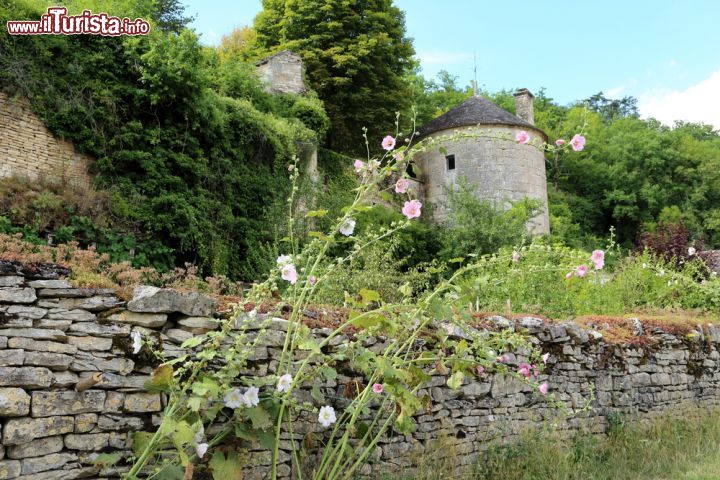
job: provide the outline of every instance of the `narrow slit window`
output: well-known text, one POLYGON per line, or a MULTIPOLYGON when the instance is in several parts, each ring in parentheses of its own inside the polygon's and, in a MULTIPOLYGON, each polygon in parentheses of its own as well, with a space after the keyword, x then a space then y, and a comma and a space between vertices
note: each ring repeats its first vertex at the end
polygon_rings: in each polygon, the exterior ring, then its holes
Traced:
POLYGON ((446 159, 447 170, 455 170, 456 166, 455 165, 455 156, 454 154, 452 155, 448 155, 445 157, 446 159))

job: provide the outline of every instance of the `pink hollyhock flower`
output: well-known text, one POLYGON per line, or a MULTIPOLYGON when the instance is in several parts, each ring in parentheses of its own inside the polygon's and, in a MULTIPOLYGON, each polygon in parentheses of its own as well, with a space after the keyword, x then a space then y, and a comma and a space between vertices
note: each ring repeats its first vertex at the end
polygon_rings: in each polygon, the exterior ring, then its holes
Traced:
POLYGON ((403 152, 399 152, 395 154, 393 154, 393 158, 398 162, 402 161, 404 159, 404 155, 403 152))
POLYGON ((562 139, 557 139, 555 142, 556 146, 562 146, 566 144, 566 140, 562 139))
POLYGON ((476 371, 478 375, 482 375, 485 371, 485 368, 481 365, 477 365, 476 370, 476 371))
POLYGON ((513 251, 512 256, 512 261, 515 262, 519 262, 519 261, 521 257, 520 253, 516 251, 513 251))
POLYGON ((410 182, 409 180, 404 178, 399 178, 401 179, 398 179, 395 185, 395 192, 398 193, 402 194, 407 192, 407 191, 410 186, 410 182))
POLYGON ((355 160, 353 164, 353 166, 355 170, 355 172, 360 173, 365 167, 365 163, 360 160, 355 160))
POLYGON ((392 136, 388 135, 382 140, 382 148, 388 151, 393 150, 395 146, 396 142, 396 141, 392 136))
POLYGON ((548 364, 547 363, 550 357, 550 353, 549 352, 542 355, 542 360, 544 364, 548 364))
POLYGON ((316 285, 317 279, 316 277, 311 275, 311 276, 308 277, 308 283, 312 286, 316 285))
POLYGON ((505 355, 500 355, 502 356, 497 357, 497 361, 501 363, 506 363, 510 361, 510 360, 509 356, 505 355))
POLYGON ((376 394, 382 394, 384 390, 384 389, 383 385, 379 383, 375 383, 372 387, 373 392, 376 394))
POLYGON ((572 276, 572 272, 568 272, 565 276, 566 279, 570 279, 572 276))
POLYGON ((516 134, 516 139, 519 144, 526 144, 530 139, 530 137, 526 131, 521 131, 516 134))
POLYGON ((374 170, 373 171, 377 169, 381 166, 381 162, 377 160, 371 160, 369 163, 370 170, 374 170))
POLYGON ((402 210, 402 214, 406 216, 409 219, 420 217, 422 204, 419 200, 412 200, 404 203, 402 210))
POLYGON ((532 368, 530 364, 523 362, 519 364, 518 373, 519 373, 526 378, 529 378, 531 375, 531 368, 532 368))
POLYGON ((281 274, 282 279, 288 281, 293 285, 297 282, 298 276, 295 266, 291 264, 287 264, 282 267, 281 274))
POLYGON ((585 265, 581 265, 577 267, 575 271, 575 275, 581 278, 585 276, 588 270, 588 267, 585 265))
POLYGON ((603 268, 604 266, 604 256, 605 254, 603 250, 594 250, 591 255, 591 260, 594 264, 595 265, 595 269, 599 270, 603 268))
POLYGON ((586 140, 585 137, 579 134, 575 134, 577 135, 574 135, 570 142, 571 145, 574 151, 582 151, 584 148, 586 140))
POLYGON ((540 394, 544 396, 545 395, 546 395, 549 389, 549 386, 547 382, 543 382, 545 383, 540 384, 538 388, 540 394))

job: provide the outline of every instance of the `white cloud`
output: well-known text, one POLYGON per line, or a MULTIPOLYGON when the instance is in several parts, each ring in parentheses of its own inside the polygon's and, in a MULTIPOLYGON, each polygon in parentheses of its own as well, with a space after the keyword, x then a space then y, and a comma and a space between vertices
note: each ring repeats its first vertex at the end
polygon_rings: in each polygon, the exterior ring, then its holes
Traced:
POLYGON ((469 60, 473 58, 473 53, 454 52, 434 51, 429 51, 427 52, 422 52, 417 55, 420 60, 422 65, 440 65, 456 63, 469 60))
POLYGON ((696 122, 702 122, 713 125, 715 129, 720 129, 720 70, 717 70, 708 78, 683 90, 676 90, 653 93, 647 93, 639 96, 639 111, 644 118, 653 117, 665 124, 671 125, 677 120, 696 122))

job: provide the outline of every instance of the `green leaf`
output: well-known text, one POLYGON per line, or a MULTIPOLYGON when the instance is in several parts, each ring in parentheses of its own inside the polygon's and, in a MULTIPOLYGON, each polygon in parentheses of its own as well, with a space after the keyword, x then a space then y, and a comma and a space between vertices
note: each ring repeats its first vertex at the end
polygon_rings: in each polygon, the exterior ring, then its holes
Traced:
POLYGON ((262 407, 258 405, 258 406, 249 409, 244 412, 246 417, 251 420, 253 428, 257 429, 264 430, 272 426, 272 422, 270 416, 266 410, 262 407))
POLYGON ((205 337, 201 336, 195 336, 188 339, 181 344, 180 348, 184 349, 189 348, 193 348, 201 344, 205 337))
POLYGON ((275 444, 275 437, 273 431, 261 431, 257 433, 258 439, 262 447, 268 450, 272 450, 275 444))
POLYGON ((406 297, 411 295, 412 293, 412 288, 410 284, 406 283, 401 286, 398 289, 402 295, 406 296, 406 297))
POLYGON ((106 468, 114 466, 119 460, 123 457, 121 453, 115 452, 117 453, 102 453, 96 457, 93 463, 96 467, 101 468, 106 468))
POLYGON ((141 431, 137 431, 132 434, 133 441, 132 442, 132 449, 135 456, 139 456, 143 453, 153 436, 153 433, 141 431))
POLYGON ((309 233, 308 231, 308 236, 321 239, 322 240, 328 242, 332 242, 333 238, 321 232, 315 231, 310 231, 309 233))
POLYGON ((446 155, 448 154, 447 150, 444 146, 440 146, 439 149, 438 149, 441 154, 446 155))
POLYGON ((324 395, 319 387, 315 386, 311 388, 311 397, 316 401, 321 403, 325 401, 325 399, 324 395))
POLYGON ((162 364, 153 370, 150 380, 146 381, 144 385, 145 389, 153 393, 169 391, 173 383, 173 370, 171 366, 167 364, 162 364))
POLYGON ((387 202, 391 202, 393 198, 391 194, 389 192, 385 191, 381 191, 379 194, 380 198, 387 202))
POLYGON ((323 217, 327 215, 328 211, 329 210, 322 209, 318 209, 320 210, 316 210, 307 212, 305 216, 309 218, 312 217, 323 217))
POLYGON ((334 368, 327 366, 325 366, 320 369, 323 376, 328 380, 335 380, 337 377, 337 372, 334 368))
POLYGON ((297 349, 300 350, 308 350, 318 354, 321 353, 321 349, 317 340, 310 338, 306 338, 298 342, 297 349))
POLYGON ((179 465, 175 464, 168 463, 163 466, 161 470, 154 474, 152 478, 155 480, 180 480, 184 478, 184 468, 179 465))
POLYGON ((219 384, 215 381, 205 376, 202 380, 194 382, 192 386, 192 390, 194 394, 200 396, 205 397, 209 396, 214 397, 219 393, 219 384))
POLYGON ((457 389, 461 386, 464 379, 464 373, 460 371, 453 373, 448 379, 447 382, 448 387, 452 389, 457 389))
POLYGON ((202 406, 205 402, 205 401, 204 397, 196 396, 192 396, 187 400, 187 404, 190 409, 195 412, 198 412, 202 406))
POLYGON ((210 468, 212 472, 213 480, 242 480, 243 474, 243 464, 235 451, 228 452, 227 457, 222 451, 215 451, 209 463, 210 468))
POLYGON ((448 260, 449 263, 461 263, 466 259, 463 257, 456 257, 448 260))
POLYGON ((186 466, 189 461, 187 454, 185 451, 185 447, 193 443, 195 432, 190 424, 182 419, 175 427, 175 429, 171 436, 171 439, 177 450, 177 452, 181 460, 182 465, 186 466))
POLYGON ((374 327, 383 323, 388 320, 382 315, 378 313, 366 313, 361 315, 357 315, 356 319, 351 320, 352 324, 360 328, 369 328, 374 327))
POLYGON ((364 289, 364 288, 359 291, 359 293, 363 305, 368 305, 373 302, 380 302, 380 293, 374 290, 364 289))

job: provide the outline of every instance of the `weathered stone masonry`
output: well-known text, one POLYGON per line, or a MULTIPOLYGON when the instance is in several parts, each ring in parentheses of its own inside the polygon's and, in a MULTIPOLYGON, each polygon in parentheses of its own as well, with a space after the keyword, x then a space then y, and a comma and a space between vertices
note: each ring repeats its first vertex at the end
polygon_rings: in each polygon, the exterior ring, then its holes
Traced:
POLYGON ((18 175, 36 178, 41 176, 77 184, 86 184, 90 181, 87 170, 91 158, 76 151, 71 143, 57 139, 49 132, 40 119, 32 112, 29 104, 26 100, 14 99, 0 91, 0 177, 18 175))
MULTIPOLYGON (((129 457, 131 432, 155 429, 164 402, 160 395, 145 392, 142 387, 152 369, 143 353, 133 356, 129 337, 132 330, 160 336, 167 356, 181 355, 180 342, 218 326, 212 315, 217 303, 201 295, 146 287, 138 290, 134 299, 125 305, 110 290, 78 289, 61 277, 69 272, 51 265, 27 266, 0 260, 0 479, 34 479, 117 478, 117 468, 99 469, 92 464, 99 453, 118 451, 129 457), (101 372, 101 381, 78 393, 78 383, 101 372)), ((499 327, 526 329, 543 350, 552 354, 548 370, 540 379, 549 381, 553 393, 571 409, 580 409, 595 395, 590 409, 561 422, 560 428, 569 432, 582 426, 599 433, 605 430, 610 412, 644 415, 670 409, 681 411, 686 404, 717 405, 720 398, 720 375, 718 371, 720 330, 711 326, 683 339, 660 331, 649 332, 657 341, 650 349, 607 344, 596 331, 587 331, 573 324, 546 325, 539 319, 527 317, 514 322, 496 316, 493 320, 499 327)), ((436 457, 447 454, 464 464, 470 464, 491 438, 508 440, 545 419, 556 417, 559 413, 523 383, 490 374, 466 382, 458 391, 447 388, 445 376, 435 375, 424 390, 432 399, 432 407, 416 417, 418 427, 412 436, 392 435, 382 441, 363 474, 410 468, 426 448, 436 457), (437 440, 452 444, 452 448, 437 448, 437 440)), ((283 337, 284 320, 277 319, 255 353, 252 370, 261 375, 272 374, 283 337)), ((341 398, 343 386, 353 378, 341 368, 337 380, 322 384, 326 398, 341 398)), ((247 478, 263 478, 269 467, 269 452, 255 453, 247 478)), ((289 441, 283 441, 278 472, 284 477, 290 476, 289 441)), ((312 416, 295 429, 302 433, 324 431, 312 416)), ((512 362, 522 360, 522 352, 514 352, 512 362)))

